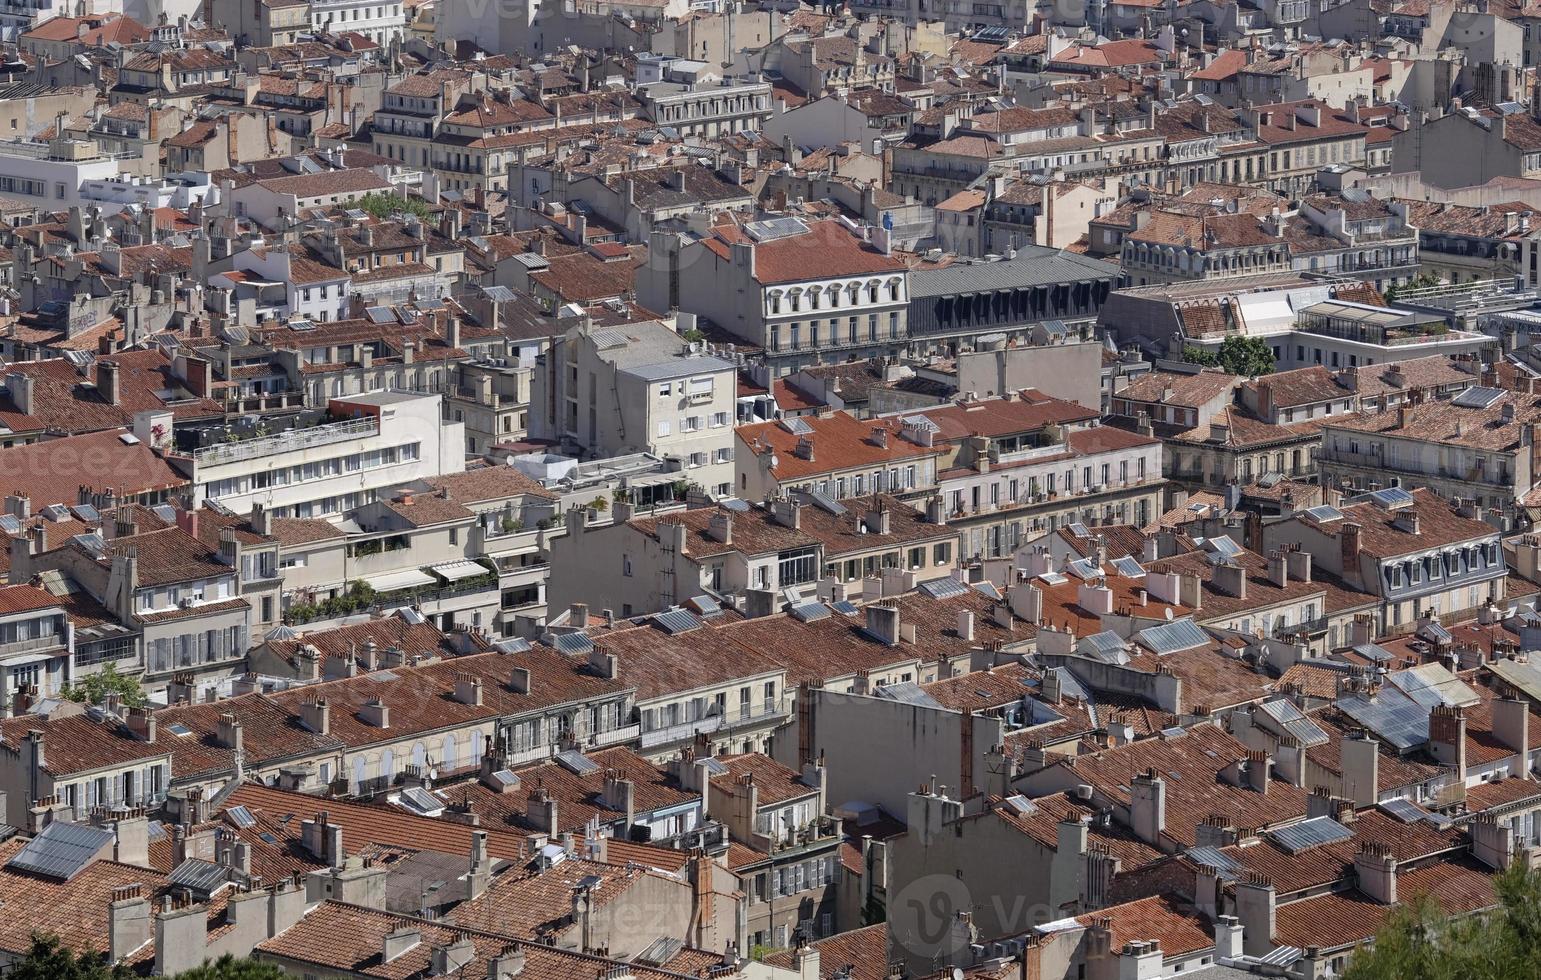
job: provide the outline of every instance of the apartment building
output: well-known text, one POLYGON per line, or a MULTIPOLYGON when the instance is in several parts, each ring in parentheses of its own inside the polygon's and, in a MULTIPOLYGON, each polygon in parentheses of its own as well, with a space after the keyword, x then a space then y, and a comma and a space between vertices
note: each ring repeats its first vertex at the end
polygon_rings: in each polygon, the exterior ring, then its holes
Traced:
POLYGON ((762 349, 775 377, 828 358, 863 358, 901 352, 907 341, 906 317, 909 300, 907 267, 886 248, 887 229, 863 230, 833 219, 811 221, 787 216, 716 230, 712 236, 686 241, 672 234, 655 235, 650 242, 654 258, 637 274, 637 299, 650 309, 677 309, 694 314, 742 342, 762 349))
POLYGON ((544 353, 532 386, 531 436, 575 447, 594 459, 644 452, 680 463, 682 478, 719 497, 733 491, 734 463, 733 425, 736 418, 736 366, 706 352, 701 343, 687 341, 665 324, 651 321, 598 329, 582 324, 571 329, 544 353))
POLYGON ((674 128, 684 136, 696 135, 715 137, 750 130, 761 131, 772 113, 772 90, 769 82, 746 79, 712 77, 704 63, 675 60, 664 66, 661 80, 638 86, 636 94, 647 117, 657 125, 674 128))
POLYGON ((109 180, 120 173, 120 155, 103 150, 94 139, 54 139, 46 142, 17 140, 0 144, 0 194, 28 203, 53 209, 61 209, 83 205, 82 186, 92 181, 109 180))
POLYGON ((200 447, 178 455, 190 462, 196 502, 212 501, 241 514, 260 502, 273 517, 311 518, 338 515, 372 501, 381 489, 422 477, 461 472, 465 468, 463 423, 443 420, 441 395, 394 391, 379 391, 330 400, 327 415, 312 425, 294 427, 278 433, 200 447))
POLYGON ((1538 516, 1532 499, 1541 476, 1536 471, 1535 429, 1540 416, 1522 393, 1478 385, 1444 401, 1409 402, 1392 411, 1334 419, 1323 427, 1319 462, 1323 484, 1354 491, 1372 491, 1391 487, 1426 488, 1447 499, 1470 501, 1506 531, 1529 526, 1538 516))
POLYGON ((381 108, 374 115, 371 129, 373 153, 426 171, 432 166, 434 154, 433 144, 443 119, 458 103, 461 96, 480 87, 477 76, 469 72, 452 69, 443 69, 424 75, 409 75, 383 92, 381 108))
POLYGON ((552 542, 554 576, 551 583, 555 603, 580 601, 627 617, 666 610, 688 600, 715 597, 750 611, 767 612, 781 604, 775 596, 839 590, 845 598, 878 598, 954 572, 959 558, 959 532, 924 515, 895 497, 876 493, 841 503, 821 495, 794 491, 785 498, 750 506, 722 504, 654 517, 631 517, 628 505, 609 526, 589 528, 582 511, 570 516, 567 535, 552 542))
POLYGON ((1313 567, 1327 571, 1355 589, 1375 596, 1379 602, 1373 612, 1376 634, 1411 632, 1424 615, 1458 618, 1505 599, 1507 568, 1497 527, 1479 517, 1477 509, 1468 502, 1451 502, 1426 489, 1405 490, 1394 486, 1347 498, 1340 507, 1319 506, 1264 526, 1262 538, 1265 554, 1283 547, 1310 553, 1313 567))

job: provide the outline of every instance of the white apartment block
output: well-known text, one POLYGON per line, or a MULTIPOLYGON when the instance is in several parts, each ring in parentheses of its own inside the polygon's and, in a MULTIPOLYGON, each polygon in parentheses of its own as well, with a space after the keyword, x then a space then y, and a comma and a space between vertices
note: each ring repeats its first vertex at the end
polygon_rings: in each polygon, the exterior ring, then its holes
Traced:
POLYGON ((119 156, 102 152, 94 140, 53 140, 45 143, 28 141, 0 142, 0 195, 59 210, 87 203, 81 192, 82 184, 115 178, 119 172, 119 156))
POLYGON ((360 34, 385 47, 394 38, 405 40, 406 19, 400 0, 374 0, 368 3, 357 0, 312 0, 310 5, 311 25, 314 30, 336 33, 350 32, 360 34))
POLYGON ((464 424, 442 420, 441 395, 382 390, 330 401, 329 408, 336 421, 237 442, 202 447, 189 453, 196 502, 212 500, 235 512, 246 513, 258 502, 276 517, 320 518, 339 515, 374 501, 382 489, 417 479, 464 471, 464 424))
POLYGON ((574 328, 545 354, 543 368, 536 371, 530 422, 530 435, 580 446, 590 458, 645 452, 680 463, 682 478, 717 496, 731 494, 734 477, 733 447, 736 404, 736 368, 732 363, 708 354, 662 323, 646 322, 604 329, 574 328))

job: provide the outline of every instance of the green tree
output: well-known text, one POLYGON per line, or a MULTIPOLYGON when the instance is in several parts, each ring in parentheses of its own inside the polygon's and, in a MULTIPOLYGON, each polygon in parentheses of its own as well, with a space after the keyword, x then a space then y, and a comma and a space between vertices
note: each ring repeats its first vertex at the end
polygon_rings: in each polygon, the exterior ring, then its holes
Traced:
POLYGON ((281 969, 272 964, 247 958, 237 959, 227 953, 219 959, 176 975, 172 980, 288 980, 281 969))
POLYGON ((1219 365, 1227 372, 1245 377, 1269 374, 1275 370, 1276 363, 1271 347, 1260 338, 1237 336, 1231 336, 1223 341, 1216 356, 1219 365))
POLYGON ((1214 353, 1197 347, 1188 346, 1183 349, 1183 360, 1188 363, 1198 364, 1207 367, 1219 367, 1219 361, 1214 353))
POLYGON ((425 219, 432 213, 428 204, 420 198, 404 197, 389 193, 371 193, 355 201, 353 205, 380 220, 389 219, 394 214, 413 214, 425 219))
POLYGON ((1541 977, 1541 875, 1517 862, 1495 879, 1500 905, 1492 914, 1446 919, 1436 903, 1426 900, 1401 906, 1384 922, 1372 945, 1354 953, 1342 980, 1463 980, 1480 977, 1541 977))
POLYGON ((125 705, 132 707, 143 707, 148 701, 136 678, 118 673, 114 665, 109 662, 102 671, 82 678, 78 683, 65 687, 62 693, 67 699, 88 704, 102 704, 110 694, 118 694, 125 705))
POLYGON ((1441 285, 1443 280, 1435 274, 1428 272, 1418 274, 1403 285, 1393 284, 1384 291, 1384 298, 1389 302, 1395 302, 1398 297, 1408 291, 1441 285))
MULTIPOLYGON (((105 954, 93 952, 76 953, 62 944, 57 936, 34 935, 29 953, 7 976, 7 980, 133 980, 135 973, 125 964, 108 964, 105 954)), ((227 954, 220 958, 174 976, 171 980, 286 980, 284 973, 275 965, 246 958, 239 959, 227 954)))
POLYGON ((63 945, 55 935, 34 935, 28 955, 7 976, 9 980, 129 980, 134 974, 122 963, 114 966, 107 964, 107 957, 99 953, 76 953, 63 945))

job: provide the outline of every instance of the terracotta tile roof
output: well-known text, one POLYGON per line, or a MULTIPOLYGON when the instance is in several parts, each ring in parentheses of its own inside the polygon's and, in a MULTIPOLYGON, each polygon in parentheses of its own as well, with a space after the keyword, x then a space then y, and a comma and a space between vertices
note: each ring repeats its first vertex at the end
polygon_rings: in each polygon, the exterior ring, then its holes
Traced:
POLYGON ((1390 511, 1373 502, 1340 505, 1343 520, 1319 524, 1307 515, 1294 518, 1309 522, 1324 536, 1336 540, 1346 525, 1360 526, 1361 550, 1374 557, 1387 558, 1464 541, 1486 539, 1496 534, 1493 526, 1483 521, 1460 516, 1449 502, 1423 487, 1410 491, 1414 503, 1390 511), (1419 522, 1419 533, 1415 534, 1396 526, 1396 522, 1406 514, 1416 514, 1419 522))
POLYGON ((602 797, 608 775, 613 773, 634 783, 634 812, 638 815, 701 801, 701 793, 685 789, 665 766, 655 765, 625 746, 585 753, 599 768, 582 776, 553 761, 519 769, 520 785, 509 793, 500 793, 479 782, 438 785, 436 795, 478 816, 480 826, 504 826, 526 832, 544 831, 525 820, 530 792, 538 787, 544 789, 557 806, 558 831, 580 834, 592 819, 602 827, 625 816, 602 797))
MULTIPOLYGON (((1314 946, 1326 951, 1371 939, 1392 910, 1394 906, 1380 905, 1358 891, 1347 891, 1277 906, 1274 941, 1280 944, 1314 946)), ((1433 864, 1398 874, 1397 886, 1398 898, 1404 904, 1426 896, 1434 898, 1447 916, 1464 914, 1495 906, 1497 902, 1492 873, 1468 857, 1463 860, 1433 864)))
POLYGON ((60 780, 80 774, 164 757, 172 748, 159 740, 154 744, 140 741, 116 722, 96 721, 82 711, 72 714, 67 707, 50 717, 38 715, 21 715, 0 721, 0 748, 17 753, 31 730, 41 731, 44 736, 44 770, 60 780))
MULTIPOLYGON (((456 926, 533 939, 559 934, 572 926, 572 897, 580 882, 590 880, 589 895, 595 912, 605 908, 639 883, 660 873, 649 868, 598 862, 580 858, 570 857, 552 868, 544 870, 510 870, 496 877, 481 896, 458 906, 443 920, 456 926)), ((677 887, 682 891, 690 887, 680 880, 677 887)))
MULTIPOLYGON (((0 845, 0 888, 11 911, 0 919, 0 950, 23 957, 31 950, 33 933, 44 931, 59 937, 65 947, 80 952, 108 953, 110 946, 109 908, 116 889, 133 884, 141 885, 143 896, 150 900, 152 917, 159 906, 158 899, 171 890, 167 877, 151 869, 97 859, 67 882, 12 870, 7 866, 26 843, 18 837, 0 845)), ((129 959, 137 963, 154 956, 153 940, 129 959)), ((149 935, 156 934, 152 923, 149 935)))
MULTIPOLYGON (((1379 743, 1380 751, 1377 767, 1378 791, 1382 793, 1414 786, 1437 778, 1443 772, 1439 767, 1421 762, 1414 758, 1401 756, 1390 750, 1386 743, 1379 743)), ((1311 718, 1329 737, 1327 742, 1307 749, 1307 757, 1310 762, 1328 772, 1341 775, 1341 744, 1350 731, 1361 726, 1332 707, 1312 714, 1311 718)))
POLYGON ((1230 393, 1241 380, 1237 376, 1218 371, 1204 370, 1192 375, 1154 370, 1135 379, 1115 396, 1131 401, 1157 403, 1181 407, 1201 407, 1222 398, 1228 399, 1230 393))
POLYGON ((485 977, 491 961, 516 947, 525 951, 525 965, 519 975, 522 980, 572 980, 583 977, 607 975, 607 970, 622 969, 636 980, 679 980, 675 974, 558 949, 538 943, 515 943, 506 935, 466 930, 465 926, 449 925, 328 901, 308 912, 295 926, 257 946, 258 956, 317 967, 324 971, 381 980, 412 980, 430 974, 433 947, 448 946, 464 937, 472 942, 476 955, 458 971, 466 977, 485 977), (422 941, 388 963, 380 962, 385 936, 405 929, 420 930, 422 941))
POLYGON ((1077 781, 1091 784, 1098 795, 1125 809, 1130 805, 1130 782, 1135 775, 1154 769, 1166 784, 1165 836, 1185 847, 1195 846, 1197 826, 1211 814, 1221 815, 1237 827, 1263 828, 1303 816, 1307 808, 1306 793, 1277 779, 1270 782, 1266 793, 1231 785, 1221 778, 1220 772, 1247 757, 1247 747, 1217 726, 1206 724, 1191 728, 1179 737, 1146 739, 1065 761, 1077 781))
MULTIPOLYGON (((880 276, 903 275, 907 268, 898 257, 883 254, 870 244, 862 242, 837 220, 808 222, 809 234, 791 236, 755 244, 755 281, 765 285, 819 278, 871 275, 880 276)), ((730 244, 721 237, 704 239, 703 244, 724 261, 732 262, 730 244)))
POLYGON ((742 779, 751 777, 758 790, 758 803, 760 807, 775 806, 814 795, 817 789, 802 782, 798 772, 761 753, 746 753, 735 755, 718 755, 716 760, 728 769, 727 774, 712 777, 716 781, 737 783, 742 779))
POLYGON ((1160 895, 1109 907, 1076 918, 1077 922, 1088 928, 1104 923, 1110 930, 1109 950, 1119 951, 1129 942, 1159 941, 1163 956, 1185 956, 1214 946, 1213 931, 1207 920, 1199 911, 1170 895, 1160 895))
POLYGON ((482 503, 522 496, 528 496, 551 500, 557 499, 557 495, 546 489, 539 483, 512 466, 480 466, 455 474, 432 478, 427 481, 434 489, 449 489, 455 500, 467 503, 482 503))
POLYGON ((941 448, 923 446, 901 437, 902 425, 897 419, 860 420, 843 411, 822 417, 803 417, 803 421, 813 430, 814 457, 811 461, 796 454, 799 438, 780 423, 772 422, 740 426, 735 434, 745 445, 774 451, 777 459, 771 472, 779 482, 792 482, 830 472, 890 465, 941 455, 941 448), (884 445, 879 445, 871 438, 874 428, 885 429, 884 445))
POLYGON ((1296 407, 1316 404, 1321 402, 1341 400, 1353 394, 1338 383, 1333 372, 1319 365, 1277 373, 1248 381, 1242 387, 1260 392, 1267 391, 1273 405, 1278 408, 1296 407))
MULTIPOLYGON (((887 924, 881 923, 845 932, 811 943, 812 948, 818 951, 820 976, 818 980, 840 976, 853 980, 888 980, 892 975, 889 969, 889 930, 887 924), (850 972, 840 973, 848 967, 850 972)), ((783 949, 768 956, 763 961, 770 966, 785 970, 796 970, 793 951, 783 949)))
POLYGON ((1141 840, 1123 824, 1112 823, 1105 827, 1097 825, 1096 808, 1061 794, 1031 800, 1035 811, 1026 815, 1014 807, 1003 803, 992 804, 991 810, 997 818, 1026 833, 1051 850, 1058 849, 1058 826, 1061 822, 1084 820, 1088 823, 1088 845, 1106 848, 1108 853, 1120 861, 1123 874, 1165 858, 1164 853, 1141 840))
POLYGON ((380 653, 392 648, 400 648, 406 656, 451 657, 470 652, 485 652, 490 648, 471 633, 445 634, 429 623, 411 623, 399 615, 389 615, 366 622, 307 632, 292 640, 269 640, 264 644, 269 651, 293 664, 301 648, 312 647, 323 657, 336 656, 361 661, 366 644, 373 643, 380 653))
POLYGON ((285 546, 296 546, 346 537, 342 531, 327 521, 317 519, 275 518, 272 523, 273 535, 285 546))
POLYGON ((967 673, 921 685, 923 691, 947 709, 958 711, 969 709, 980 712, 1017 703, 1030 694, 1038 679, 1038 672, 1020 662, 1010 662, 1005 664, 967 673))
POLYGON ((85 485, 98 494, 111 487, 120 498, 186 486, 188 480, 142 442, 126 443, 120 438, 123 432, 112 430, 56 439, 0 450, 0 466, 11 478, 11 487, 29 495, 35 512, 52 504, 75 505, 78 501, 80 488, 85 485))

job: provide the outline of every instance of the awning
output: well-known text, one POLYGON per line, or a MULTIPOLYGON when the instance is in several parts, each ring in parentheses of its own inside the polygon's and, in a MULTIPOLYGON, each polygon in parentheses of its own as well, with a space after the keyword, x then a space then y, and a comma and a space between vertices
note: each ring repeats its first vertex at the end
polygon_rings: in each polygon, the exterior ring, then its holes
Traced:
POLYGON ((367 577, 363 580, 378 593, 382 593, 423 586, 432 586, 438 584, 436 578, 417 569, 410 569, 367 577))
POLYGON ((488 574, 489 570, 480 563, 469 560, 461 560, 432 566, 430 570, 435 574, 451 582, 488 574))

